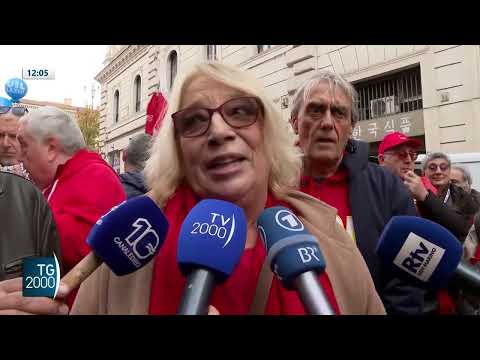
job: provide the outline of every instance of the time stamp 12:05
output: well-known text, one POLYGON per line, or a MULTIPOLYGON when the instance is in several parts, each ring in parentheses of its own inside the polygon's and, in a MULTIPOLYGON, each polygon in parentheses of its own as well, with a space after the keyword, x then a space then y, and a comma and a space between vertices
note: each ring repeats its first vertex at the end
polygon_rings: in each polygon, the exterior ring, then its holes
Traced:
POLYGON ((55 78, 55 71, 53 68, 45 67, 24 67, 26 68, 22 68, 22 76, 23 80, 54 80, 55 78))

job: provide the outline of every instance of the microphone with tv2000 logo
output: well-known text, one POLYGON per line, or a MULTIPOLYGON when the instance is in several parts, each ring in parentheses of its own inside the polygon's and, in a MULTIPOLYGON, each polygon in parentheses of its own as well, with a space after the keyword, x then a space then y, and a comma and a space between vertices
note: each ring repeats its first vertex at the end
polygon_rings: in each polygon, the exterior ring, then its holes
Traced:
POLYGON ((227 280, 239 262, 245 247, 247 228, 247 222, 243 209, 229 202, 215 199, 205 199, 193 207, 183 222, 178 239, 177 262, 180 270, 187 279, 178 312, 179 315, 206 315, 208 311, 209 301, 215 286, 227 280))
POLYGON ((326 263, 319 247, 317 239, 307 231, 304 225, 289 209, 281 206, 265 209, 257 220, 257 227, 267 250, 267 260, 272 270, 281 281, 284 287, 291 290, 296 289, 308 313, 312 315, 336 315, 323 289, 318 280, 318 274, 325 271, 326 263))
POLYGON ((397 274, 420 286, 430 288, 435 290, 447 287, 451 281, 460 287, 480 296, 480 272, 465 262, 461 260, 463 252, 462 245, 452 233, 439 224, 423 218, 412 216, 394 216, 385 227, 380 238, 376 251, 382 261, 391 266, 397 274))
POLYGON ((93 250, 64 276, 61 281, 67 285, 70 291, 77 288, 88 276, 104 262, 108 265, 111 270, 118 276, 129 274, 139 269, 148 263, 158 252, 166 236, 169 226, 167 219, 152 199, 145 195, 125 201, 114 207, 107 213, 100 218, 92 228, 86 241, 93 250))

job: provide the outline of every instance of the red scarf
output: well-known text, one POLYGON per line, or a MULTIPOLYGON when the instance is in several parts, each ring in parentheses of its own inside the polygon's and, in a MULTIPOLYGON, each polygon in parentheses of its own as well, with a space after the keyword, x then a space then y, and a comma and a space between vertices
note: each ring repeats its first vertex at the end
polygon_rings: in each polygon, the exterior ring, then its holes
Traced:
MULTIPOLYGON (((177 190, 174 196, 168 202, 164 210, 170 225, 167 237, 159 253, 155 259, 151 287, 149 314, 156 315, 171 315, 177 312, 185 284, 185 279, 179 270, 176 262, 177 246, 177 241, 181 226, 185 218, 200 199, 187 187, 181 186, 177 190)), ((231 315, 244 315, 249 313, 249 309, 254 297, 258 278, 266 255, 263 242, 257 239, 254 248, 246 249, 242 255, 241 260, 228 280, 215 288, 211 298, 211 304, 219 310, 220 314, 231 315)), ((265 314, 293 314, 306 314, 296 292, 285 290, 274 276, 265 314)), ((319 276, 320 282, 325 291, 330 302, 336 313, 340 313, 331 284, 325 272, 319 276)), ((267 199, 266 208, 279 205, 289 207, 284 203, 279 201, 269 194, 267 199)))

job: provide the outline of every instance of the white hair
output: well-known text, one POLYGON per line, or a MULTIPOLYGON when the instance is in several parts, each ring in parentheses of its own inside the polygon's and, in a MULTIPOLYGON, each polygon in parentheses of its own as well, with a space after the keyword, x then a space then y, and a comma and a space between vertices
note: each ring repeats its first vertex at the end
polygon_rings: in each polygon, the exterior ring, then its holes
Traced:
POLYGON ((63 147, 63 151, 68 155, 72 155, 81 149, 87 147, 82 133, 76 121, 67 113, 55 107, 49 106, 45 106, 28 113, 21 118, 20 122, 24 124, 29 133, 38 141, 43 143, 47 138, 52 137, 57 139, 63 147))

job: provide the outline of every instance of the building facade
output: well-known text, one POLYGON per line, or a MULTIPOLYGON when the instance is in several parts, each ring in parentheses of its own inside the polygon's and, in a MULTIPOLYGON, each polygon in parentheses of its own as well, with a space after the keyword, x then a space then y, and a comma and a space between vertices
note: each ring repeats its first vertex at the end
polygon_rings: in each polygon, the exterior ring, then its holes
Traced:
POLYGON ((21 106, 26 107, 29 112, 40 107, 47 106, 53 106, 58 108, 66 112, 74 118, 78 117, 77 116, 77 112, 84 110, 86 108, 73 106, 71 104, 71 99, 66 98, 63 103, 52 102, 44 101, 39 101, 27 99, 21 99, 20 102, 21 106))
POLYGON ((294 93, 301 83, 318 71, 325 69, 337 72, 353 83, 359 93, 360 120, 352 136, 370 142, 372 155, 376 154, 378 144, 386 133, 396 130, 421 139, 425 145, 424 150, 452 153, 480 151, 480 46, 476 45, 129 45, 110 47, 102 70, 95 78, 101 85, 101 103, 100 142, 102 155, 121 172, 123 168, 121 153, 132 136, 144 131, 146 106, 152 93, 158 89, 167 97, 176 74, 189 64, 214 59, 237 66, 251 72, 262 82, 285 121, 289 118, 294 93))

